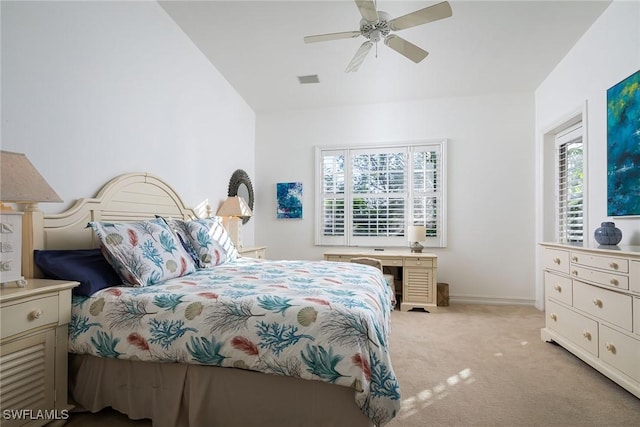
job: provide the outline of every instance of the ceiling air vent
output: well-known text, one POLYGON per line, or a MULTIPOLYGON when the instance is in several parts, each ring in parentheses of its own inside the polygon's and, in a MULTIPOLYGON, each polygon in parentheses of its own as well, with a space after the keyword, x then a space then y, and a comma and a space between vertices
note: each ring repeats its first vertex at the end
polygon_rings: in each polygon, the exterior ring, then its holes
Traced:
POLYGON ((308 84, 319 83, 319 80, 318 75, 306 75, 304 76, 299 76, 297 77, 299 81, 300 84, 308 84))

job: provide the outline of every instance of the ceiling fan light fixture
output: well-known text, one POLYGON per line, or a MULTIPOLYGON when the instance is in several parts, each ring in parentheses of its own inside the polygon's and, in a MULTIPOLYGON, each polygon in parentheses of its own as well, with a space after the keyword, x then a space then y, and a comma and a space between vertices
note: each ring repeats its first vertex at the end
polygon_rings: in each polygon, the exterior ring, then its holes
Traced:
POLYGON ((450 4, 446 1, 441 2, 392 19, 388 13, 377 10, 376 0, 354 0, 357 6, 361 16, 359 31, 350 31, 309 36, 304 37, 305 43, 313 43, 323 41, 351 38, 362 36, 367 39, 360 47, 344 71, 348 73, 357 71, 374 44, 377 50, 377 44, 380 40, 384 40, 384 44, 415 63, 419 63, 427 56, 428 52, 414 44, 390 32, 407 29, 435 21, 451 17, 452 13, 450 4))
POLYGON ((313 74, 315 75, 311 75, 297 76, 298 79, 300 84, 312 84, 319 83, 319 78, 317 74, 313 74))

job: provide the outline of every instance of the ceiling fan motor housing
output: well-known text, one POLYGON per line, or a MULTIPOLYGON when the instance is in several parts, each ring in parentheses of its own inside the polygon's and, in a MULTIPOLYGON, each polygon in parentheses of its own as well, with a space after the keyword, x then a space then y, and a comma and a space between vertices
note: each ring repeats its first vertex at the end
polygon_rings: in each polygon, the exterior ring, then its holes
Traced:
POLYGON ((381 38, 385 37, 389 34, 391 30, 388 23, 390 19, 390 15, 383 11, 378 11, 378 16, 379 18, 377 22, 372 22, 368 21, 363 18, 360 22, 360 30, 363 36, 368 39, 375 43, 377 43, 381 38))

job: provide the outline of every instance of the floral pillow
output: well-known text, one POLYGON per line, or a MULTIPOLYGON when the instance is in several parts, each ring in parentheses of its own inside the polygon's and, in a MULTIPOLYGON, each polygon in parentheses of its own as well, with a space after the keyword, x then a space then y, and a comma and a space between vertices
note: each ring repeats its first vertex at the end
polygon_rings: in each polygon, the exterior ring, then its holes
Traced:
POLYGON ((105 257, 118 273, 125 283, 132 286, 149 286, 173 278, 182 276, 194 272, 196 268, 192 259, 182 246, 167 224, 161 219, 121 223, 93 222, 88 223, 100 241, 105 257))
POLYGON ((213 217, 211 218, 197 219, 186 221, 175 219, 169 219, 167 222, 185 244, 187 252, 194 254, 196 256, 195 260, 199 268, 210 268, 235 259, 239 256, 238 252, 229 235, 223 225, 219 217, 213 217))

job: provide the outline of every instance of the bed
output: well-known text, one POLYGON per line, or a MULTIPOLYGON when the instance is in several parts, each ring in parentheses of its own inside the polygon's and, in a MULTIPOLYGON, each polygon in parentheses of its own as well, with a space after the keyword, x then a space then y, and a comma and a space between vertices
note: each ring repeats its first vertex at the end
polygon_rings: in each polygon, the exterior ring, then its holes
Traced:
MULTIPOLYGON (((185 273, 147 286, 109 286, 86 295, 74 296, 69 334, 69 392, 76 406, 95 412, 110 406, 134 419, 150 418, 155 426, 358 426, 385 425, 400 409, 400 389, 391 364, 388 342, 392 296, 380 270, 365 265, 319 261, 273 261, 231 256, 227 262, 190 272, 183 260, 170 266, 185 273)), ((90 250, 101 246, 100 233, 87 227, 88 223, 112 226, 143 221, 173 220, 197 223, 196 211, 186 207, 171 186, 151 174, 139 173, 118 176, 105 185, 95 198, 78 200, 69 210, 58 214, 29 213, 28 223, 33 223, 31 235, 26 239, 27 249, 41 252, 90 250)), ((35 274, 42 274, 34 264, 29 266, 35 274)))

